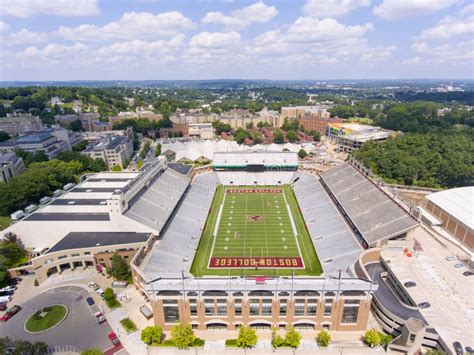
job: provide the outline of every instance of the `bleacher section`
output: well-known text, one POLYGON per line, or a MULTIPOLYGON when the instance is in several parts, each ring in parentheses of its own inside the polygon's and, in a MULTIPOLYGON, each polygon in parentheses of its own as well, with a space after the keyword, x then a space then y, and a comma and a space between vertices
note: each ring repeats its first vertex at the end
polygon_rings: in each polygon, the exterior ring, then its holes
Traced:
POLYGON ((220 181, 215 173, 205 173, 197 176, 190 188, 184 196, 177 211, 168 225, 162 236, 162 240, 158 242, 154 249, 147 257, 143 263, 144 267, 143 271, 152 279, 159 277, 181 277, 181 271, 189 272, 200 238, 214 196, 215 190, 220 181))
POLYGON ((190 178, 182 175, 170 169, 167 169, 163 172, 159 172, 156 176, 150 183, 148 188, 144 188, 131 200, 129 209, 125 213, 126 216, 155 230, 160 232, 173 212, 174 209, 178 203, 190 182, 190 178))
POLYGON ((417 221, 378 187, 374 183, 348 162, 346 162, 320 175, 322 181, 339 205, 344 213, 347 215, 368 246, 374 246, 380 241, 401 235, 418 225, 417 221))
POLYGON ((302 173, 295 173, 295 179, 299 179, 294 184, 293 188, 296 196, 308 230, 326 275, 335 274, 340 270, 347 273, 346 266, 354 263, 362 250, 351 230, 316 177, 302 173))
POLYGON ((217 173, 223 185, 239 185, 243 186, 256 185, 280 185, 287 184, 291 183, 294 173, 293 171, 276 171, 274 172, 270 171, 255 173, 248 172, 228 171, 218 171, 217 173))

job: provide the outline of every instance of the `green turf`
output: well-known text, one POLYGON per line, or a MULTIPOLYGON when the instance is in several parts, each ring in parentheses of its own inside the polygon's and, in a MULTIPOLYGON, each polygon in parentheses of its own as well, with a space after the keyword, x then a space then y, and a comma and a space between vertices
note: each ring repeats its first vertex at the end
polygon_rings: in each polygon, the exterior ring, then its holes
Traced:
MULTIPOLYGON (((284 193, 255 193, 225 194, 226 189, 233 188, 241 189, 246 187, 229 187, 219 186, 216 191, 209 215, 190 271, 196 276, 226 276, 230 274, 234 276, 269 275, 277 275, 288 276, 292 273, 291 269, 245 269, 235 268, 209 269, 208 264, 211 256, 218 257, 301 257, 304 262, 305 269, 295 269, 295 276, 311 275, 316 276, 322 274, 322 269, 301 215, 291 186, 283 186, 284 193), (248 217, 254 215, 262 216, 264 220, 256 222, 249 221, 248 217), (296 237, 290 221, 291 216, 294 221, 296 229, 296 237), (216 223, 219 223, 216 238, 214 234, 216 223), (219 222, 219 209, 222 203, 223 207, 219 222), (290 206, 290 214, 287 208, 286 203, 290 206)), ((267 188, 282 188, 275 186, 268 186, 267 188)))
POLYGON ((44 331, 53 327, 57 324, 63 320, 67 313, 67 308, 62 305, 52 305, 45 308, 35 313, 26 321, 25 326, 26 330, 30 332, 39 332, 44 331), (45 315, 40 316, 40 312, 45 312, 45 315))
POLYGON ((12 221, 10 217, 8 216, 0 216, 0 231, 7 228, 9 226, 10 226, 12 221))

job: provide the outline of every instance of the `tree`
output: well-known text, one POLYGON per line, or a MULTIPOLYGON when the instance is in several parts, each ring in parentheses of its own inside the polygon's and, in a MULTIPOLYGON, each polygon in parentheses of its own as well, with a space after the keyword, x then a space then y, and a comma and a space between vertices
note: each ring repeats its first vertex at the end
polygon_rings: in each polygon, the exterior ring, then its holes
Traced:
POLYGON ((381 340, 378 332, 374 329, 370 329, 366 331, 364 335, 364 342, 371 347, 375 347, 379 345, 380 345, 381 340))
POLYGON ((180 349, 186 349, 193 345, 196 338, 193 333, 192 328, 190 324, 179 323, 171 328, 171 339, 174 345, 180 349))
POLYGON ((296 141, 298 137, 296 131, 294 130, 289 130, 287 133, 287 138, 291 143, 292 141, 292 143, 296 141))
POLYGON ((0 132, 0 142, 6 141, 10 139, 10 135, 8 133, 1 131, 0 132))
POLYGON ((123 170, 122 169, 120 165, 114 165, 111 170, 115 172, 119 172, 123 170))
POLYGON ((298 153, 298 155, 300 159, 305 159, 303 158, 307 157, 308 154, 307 153, 304 149, 300 149, 298 153))
POLYGON ((232 129, 230 125, 218 120, 212 123, 213 127, 218 135, 219 135, 223 132, 229 133, 232 129))
POLYGON ((126 262, 124 258, 117 254, 114 254, 111 259, 111 266, 109 269, 109 273, 118 280, 127 280, 130 276, 131 275, 130 268, 129 264, 126 262))
POLYGON ((283 144, 284 142, 284 137, 280 130, 276 130, 272 133, 274 133, 274 143, 279 144, 283 144))
POLYGON ((295 348, 299 347, 301 339, 301 335, 293 328, 295 327, 291 327, 288 331, 285 338, 285 344, 293 348, 295 348))
POLYGON ((151 146, 151 142, 150 140, 146 140, 143 146, 141 151, 140 152, 140 157, 141 159, 145 159, 151 146))
POLYGON ((247 131, 241 128, 238 128, 234 133, 234 137, 235 141, 239 144, 242 144, 246 139, 250 139, 251 138, 251 134, 247 131))
POLYGON ((258 129, 259 128, 263 128, 264 126, 264 122, 263 121, 259 121, 257 124, 258 129))
POLYGON ((250 122, 246 124, 246 128, 249 129, 253 129, 254 127, 254 126, 253 122, 250 122))
POLYGON ((249 327, 241 327, 239 331, 239 334, 237 340, 237 346, 243 348, 250 348, 255 346, 257 342, 257 336, 255 330, 249 327))
POLYGON ((162 102, 160 107, 160 111, 163 116, 164 119, 169 119, 170 115, 170 106, 168 102, 164 101, 165 102, 162 102))
POLYGON ((162 149, 161 143, 158 143, 155 150, 155 157, 159 157, 157 156, 161 155, 161 147, 162 149))
POLYGON ((161 328, 156 326, 148 326, 142 330, 141 335, 141 340, 145 343, 149 345, 160 344, 162 339, 162 335, 163 333, 161 328))
POLYGON ((80 119, 76 119, 70 123, 68 128, 73 131, 78 132, 82 130, 82 123, 80 119))
POLYGON ((141 159, 139 159, 136 165, 136 169, 139 170, 143 167, 143 160, 141 159))
POLYGON ((82 151, 88 146, 89 142, 88 140, 84 140, 80 142, 79 143, 72 147, 73 152, 80 152, 82 151))
POLYGON ((321 133, 319 131, 315 131, 317 132, 314 132, 313 136, 313 140, 319 142, 321 139, 321 133))
POLYGON ((331 337, 328 331, 323 329, 323 330, 320 331, 317 336, 316 339, 317 342, 320 347, 327 347, 329 344, 331 340, 331 337))
POLYGON ((46 343, 38 341, 33 343, 25 340, 16 340, 14 341, 7 337, 0 337, 0 354, 7 354, 7 348, 13 348, 16 350, 11 354, 17 354, 21 355, 25 354, 38 355, 43 355, 48 353, 48 346, 46 343))
POLYGON ((102 355, 104 354, 101 350, 93 348, 89 348, 91 349, 86 349, 80 353, 82 354, 80 355, 102 355))

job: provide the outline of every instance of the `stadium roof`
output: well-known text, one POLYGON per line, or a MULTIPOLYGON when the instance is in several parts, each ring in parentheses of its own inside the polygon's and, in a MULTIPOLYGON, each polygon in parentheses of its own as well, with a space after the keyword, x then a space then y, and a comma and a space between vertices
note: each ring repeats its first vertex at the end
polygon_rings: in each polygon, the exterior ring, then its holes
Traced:
POLYGON ((451 189, 434 193, 427 196, 427 199, 452 216, 470 228, 474 230, 474 185, 469 187, 464 187, 451 189))
POLYGON ((320 174, 321 179, 334 197, 343 211, 349 218, 365 241, 370 246, 374 245, 379 241, 395 237, 400 235, 419 225, 418 221, 413 217, 402 207, 391 198, 374 183, 357 169, 349 163, 346 162, 320 174))
POLYGON ((254 164, 262 164, 266 166, 298 166, 298 157, 296 153, 292 152, 270 151, 260 151, 254 150, 252 151, 228 152, 216 152, 214 155, 213 166, 244 166, 254 164))

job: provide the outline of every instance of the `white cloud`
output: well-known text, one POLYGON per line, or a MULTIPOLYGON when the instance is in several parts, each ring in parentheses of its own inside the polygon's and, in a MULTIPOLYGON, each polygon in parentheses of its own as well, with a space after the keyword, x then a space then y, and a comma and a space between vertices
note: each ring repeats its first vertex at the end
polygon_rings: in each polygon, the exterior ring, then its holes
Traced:
POLYGON ((370 5, 371 0, 308 0, 303 7, 304 13, 308 16, 318 18, 343 16, 359 8, 364 7, 370 5))
POLYGON ((236 46, 241 44, 241 35, 237 32, 201 32, 191 38, 190 45, 191 47, 208 48, 224 48, 229 47, 236 46))
POLYGON ((82 16, 89 16, 98 15, 100 12, 98 6, 98 0, 14 0, 6 2, 6 0, 1 7, 0 5, 0 16, 23 18, 31 17, 37 15, 47 15, 71 17, 82 16))
POLYGON ((463 41, 456 43, 451 42, 444 44, 432 46, 425 42, 416 42, 412 44, 411 48, 420 55, 422 60, 434 63, 453 64, 457 64, 472 63, 474 60, 474 39, 463 41))
POLYGON ((422 32, 419 38, 424 40, 431 39, 447 39, 455 36, 473 34, 474 32, 474 4, 467 6, 460 11, 457 16, 448 16, 444 18, 435 26, 427 29, 422 32))
POLYGON ((422 64, 424 62, 422 57, 417 56, 415 57, 409 58, 403 61, 402 64, 407 65, 415 65, 422 64))
POLYGON ((243 29, 254 23, 266 23, 278 14, 278 10, 273 6, 268 6, 261 1, 234 11, 230 15, 226 15, 221 12, 208 12, 202 20, 202 22, 207 24, 214 23, 223 25, 228 29, 243 29))
POLYGON ((136 40, 132 41, 115 43, 107 46, 101 47, 97 52, 97 57, 126 56, 142 56, 147 57, 156 56, 160 57, 163 53, 169 53, 183 45, 184 39, 184 35, 178 35, 167 41, 162 40, 158 41, 148 42, 140 40, 136 40))
POLYGON ((0 20, 0 33, 4 32, 8 32, 10 26, 6 23, 0 20))
POLYGON ((361 55, 360 59, 362 62, 369 63, 380 62, 385 60, 390 57, 397 48, 396 46, 390 46, 386 47, 376 47, 368 49, 361 55))
POLYGON ((161 13, 155 15, 147 12, 127 12, 117 21, 111 22, 101 27, 93 25, 85 24, 75 27, 65 27, 61 26, 58 31, 59 36, 69 40, 82 41, 97 41, 115 39, 127 39, 132 38, 136 39, 153 38, 178 35, 182 31, 192 29, 194 25, 191 20, 186 17, 181 13, 176 11, 161 13))
POLYGON ((300 17, 295 22, 288 30, 288 37, 291 41, 300 42, 313 42, 317 41, 322 42, 330 42, 336 40, 342 40, 356 37, 357 38, 361 37, 366 33, 373 30, 372 24, 368 23, 364 25, 347 26, 334 19, 326 18, 321 20, 308 17, 300 17))
POLYGON ((22 29, 15 33, 10 33, 2 37, 2 43, 5 45, 12 46, 29 45, 43 43, 47 41, 48 37, 45 33, 35 32, 31 32, 26 29, 22 29))
POLYGON ((373 9, 374 14, 384 19, 391 20, 402 19, 410 17, 420 16, 430 14, 452 6, 460 2, 460 0, 383 0, 382 3, 377 6, 373 9))

